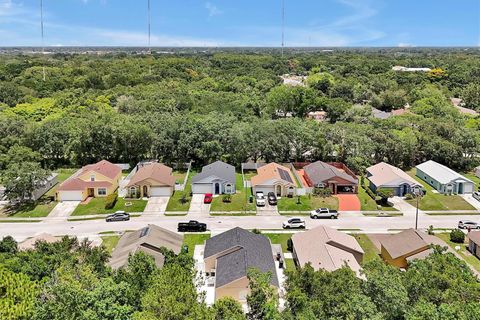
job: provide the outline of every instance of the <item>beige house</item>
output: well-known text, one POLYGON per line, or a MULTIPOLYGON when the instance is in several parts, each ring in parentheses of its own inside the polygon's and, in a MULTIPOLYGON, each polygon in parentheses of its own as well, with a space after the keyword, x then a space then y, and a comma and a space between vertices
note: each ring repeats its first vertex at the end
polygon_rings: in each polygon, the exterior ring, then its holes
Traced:
POLYGON ((61 241, 61 237, 56 237, 48 233, 43 233, 27 239, 18 244, 18 249, 22 251, 27 250, 35 249, 36 242, 40 242, 53 243, 61 241))
POLYGON ((430 244, 437 243, 433 237, 423 232, 413 229, 409 229, 393 235, 392 235, 381 241, 381 257, 389 264, 401 268, 406 268, 409 262, 418 259, 425 258, 434 251, 430 248, 430 244))
POLYGON ((156 162, 149 162, 147 163, 142 163, 137 165, 136 170, 126 187, 128 196, 134 198, 143 197, 171 196, 174 190, 175 184, 175 178, 172 174, 172 168, 156 162))
POLYGON ((262 192, 266 194, 273 192, 278 196, 292 196, 296 195, 296 188, 297 186, 295 178, 289 168, 275 163, 270 163, 257 168, 257 175, 251 178, 251 183, 254 194, 257 192, 262 192))
POLYGON ((82 201, 89 197, 105 197, 115 192, 118 188, 122 175, 122 171, 120 167, 105 160, 103 160, 97 163, 85 166, 79 170, 67 180, 60 184, 57 190, 56 195, 57 201, 82 201))
POLYGON ((113 269, 117 269, 127 265, 129 257, 137 252, 142 252, 153 257, 158 268, 163 267, 164 261, 164 255, 160 252, 162 247, 172 251, 176 254, 180 254, 183 243, 183 235, 164 229, 152 224, 150 224, 146 227, 133 232, 127 232, 122 236, 112 254, 109 264, 113 269))
POLYGON ((271 272, 271 285, 278 288, 279 284, 276 273, 275 266, 271 244, 269 239, 262 235, 253 233, 238 227, 215 236, 207 240, 205 245, 204 256, 205 271, 207 276, 214 276, 215 296, 215 300, 225 297, 230 297, 242 303, 246 302, 246 297, 250 292, 247 271, 251 268, 255 268, 262 272, 271 272))
POLYGON ((346 265, 350 268, 360 277, 360 265, 363 259, 364 251, 354 237, 326 226, 320 226, 304 232, 298 232, 292 236, 293 251, 292 253, 295 261, 298 266, 303 267, 309 263, 315 270, 323 269, 327 271, 334 271, 346 265))
POLYGON ((470 252, 475 256, 480 259, 480 231, 472 231, 468 233, 468 239, 469 243, 468 247, 470 252))

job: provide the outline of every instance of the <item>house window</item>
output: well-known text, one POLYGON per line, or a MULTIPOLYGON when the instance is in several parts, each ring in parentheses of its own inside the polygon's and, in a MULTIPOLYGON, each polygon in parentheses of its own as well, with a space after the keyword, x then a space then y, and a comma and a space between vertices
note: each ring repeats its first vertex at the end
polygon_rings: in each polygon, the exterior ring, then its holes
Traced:
POLYGON ((95 175, 91 175, 90 177, 90 181, 93 181, 91 182, 95 181, 95 175))
POLYGON ((106 195, 107 191, 106 188, 98 188, 98 195, 101 196, 106 195))
POLYGON ((232 193, 232 185, 230 184, 226 184, 225 187, 225 193, 230 194, 228 193, 232 193))

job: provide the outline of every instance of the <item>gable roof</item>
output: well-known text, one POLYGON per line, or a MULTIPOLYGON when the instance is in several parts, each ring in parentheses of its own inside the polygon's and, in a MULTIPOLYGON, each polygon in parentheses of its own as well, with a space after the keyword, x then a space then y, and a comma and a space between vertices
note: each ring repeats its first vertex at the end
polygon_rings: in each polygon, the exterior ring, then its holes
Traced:
POLYGON ((162 267, 164 262, 164 256, 159 251, 162 246, 172 251, 176 254, 180 253, 183 243, 183 235, 178 234, 149 223, 148 226, 133 232, 126 233, 122 236, 112 254, 109 263, 110 266, 115 269, 125 266, 128 262, 129 255, 139 251, 144 252, 154 258, 157 267, 162 267))
POLYGON ((118 166, 106 160, 103 160, 94 164, 87 165, 83 167, 76 172, 69 178, 59 185, 57 191, 74 191, 83 190, 87 188, 109 187, 113 184, 108 181, 86 181, 79 178, 78 177, 88 172, 92 171, 100 174, 112 180, 116 178, 121 172, 121 168, 118 166))
MULTIPOLYGON (((138 184, 143 181, 149 179, 156 181, 160 186, 175 186, 175 178, 172 174, 172 168, 156 162, 151 162, 149 163, 139 165, 138 169, 132 177, 127 185, 127 187, 133 186, 138 184)), ((157 186, 157 184, 154 185, 157 186)))
POLYGON ((430 160, 416 166, 416 168, 421 170, 423 172, 436 180, 442 184, 446 184, 452 181, 457 180, 462 180, 473 183, 472 181, 463 176, 451 169, 447 167, 432 160, 430 160))
POLYGON ((48 243, 54 243, 60 241, 61 239, 60 237, 56 237, 48 233, 42 233, 40 234, 35 236, 27 239, 21 242, 18 246, 19 250, 25 250, 34 249, 37 241, 42 241, 48 243))
POLYGON ((263 272, 271 272, 271 284, 278 287, 279 285, 276 273, 271 244, 268 238, 262 235, 253 233, 238 227, 237 227, 206 240, 204 255, 204 259, 218 254, 216 261, 216 288, 221 287, 241 278, 246 276, 249 268, 255 268, 263 272))
POLYGON ((371 176, 367 178, 377 187, 384 186, 395 186, 403 184, 414 185, 420 185, 415 179, 402 170, 385 162, 382 162, 367 168, 367 172, 371 174, 371 176))
POLYGON ((308 177, 314 184, 318 184, 326 182, 334 177, 338 177, 342 179, 350 182, 356 184, 358 183, 358 179, 355 178, 348 174, 344 171, 339 169, 334 166, 324 162, 320 161, 315 162, 310 164, 304 167, 304 170, 308 177))
POLYGON ((407 256, 414 252, 423 248, 425 248, 425 250, 431 242, 428 235, 420 231, 413 229, 408 229, 396 234, 392 235, 381 241, 381 246, 388 252, 390 256, 394 259, 398 258, 402 256, 407 256))
POLYGON ((252 186, 261 185, 275 179, 280 180, 287 184, 295 185, 295 179, 289 168, 283 166, 276 163, 270 163, 261 167, 257 168, 257 175, 251 178, 251 182, 252 186))
POLYGON ((322 269, 329 271, 333 271, 342 267, 346 264, 359 275, 360 268, 359 261, 358 262, 353 254, 364 254, 363 250, 354 237, 325 226, 320 226, 304 232, 297 233, 292 236, 292 240, 298 262, 302 267, 309 262, 315 270, 322 269))
POLYGON ((216 161, 212 163, 203 167, 201 173, 196 175, 191 179, 192 183, 196 183, 205 179, 209 177, 216 177, 231 183, 235 183, 236 179, 235 178, 235 167, 231 165, 221 161, 216 161))

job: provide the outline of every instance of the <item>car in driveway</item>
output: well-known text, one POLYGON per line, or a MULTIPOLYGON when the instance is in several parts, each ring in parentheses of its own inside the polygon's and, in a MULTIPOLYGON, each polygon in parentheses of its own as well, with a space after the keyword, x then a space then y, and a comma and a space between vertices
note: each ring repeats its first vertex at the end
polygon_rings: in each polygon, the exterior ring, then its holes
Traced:
POLYGON ((304 219, 300 218, 291 218, 286 221, 283 222, 282 227, 284 229, 305 229, 306 226, 305 221, 304 219))
POLYGON ((475 191, 477 192, 473 192, 472 197, 478 201, 480 201, 480 191, 475 191))
POLYGON ((277 205, 277 198, 274 192, 269 192, 267 195, 267 197, 269 205, 277 205))
POLYGON ((458 228, 461 229, 480 229, 480 225, 478 223, 468 220, 458 221, 458 228))
POLYGON ((262 207, 266 205, 266 202, 265 197, 263 192, 257 192, 256 195, 256 205, 260 207, 262 207))
POLYGON ((129 221, 130 219, 130 214, 129 214, 124 211, 116 211, 115 213, 111 214, 106 217, 106 222, 121 221, 129 221))
POLYGON ((338 218, 338 211, 336 210, 331 210, 327 208, 317 208, 319 209, 312 210, 310 213, 310 217, 313 219, 325 218, 336 219, 338 218))
POLYGON ((203 232, 207 230, 207 225, 204 223, 199 222, 195 220, 191 220, 188 222, 182 222, 178 223, 178 227, 177 228, 178 232, 203 232))
POLYGON ((207 193, 206 195, 205 193, 204 200, 204 204, 209 204, 211 203, 213 199, 213 195, 211 193, 207 193))

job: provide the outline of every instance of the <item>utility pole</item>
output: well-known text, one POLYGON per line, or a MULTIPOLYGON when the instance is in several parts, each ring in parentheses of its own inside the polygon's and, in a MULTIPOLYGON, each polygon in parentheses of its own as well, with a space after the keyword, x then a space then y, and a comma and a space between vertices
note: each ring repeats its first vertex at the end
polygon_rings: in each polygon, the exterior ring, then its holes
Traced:
MULTIPOLYGON (((45 55, 44 40, 44 32, 43 13, 43 0, 40 0, 40 9, 41 27, 41 37, 42 55, 42 59, 45 55)), ((46 74, 45 67, 45 63, 43 63, 43 81, 46 81, 46 74)))
POLYGON ((285 0, 282 0, 282 27, 281 25, 282 30, 281 55, 283 59, 284 53, 285 38, 284 36, 285 18, 285 0))
POLYGON ((148 19, 148 43, 149 67, 149 72, 150 76, 152 74, 151 57, 152 52, 151 47, 151 9, 150 0, 147 1, 148 19))

